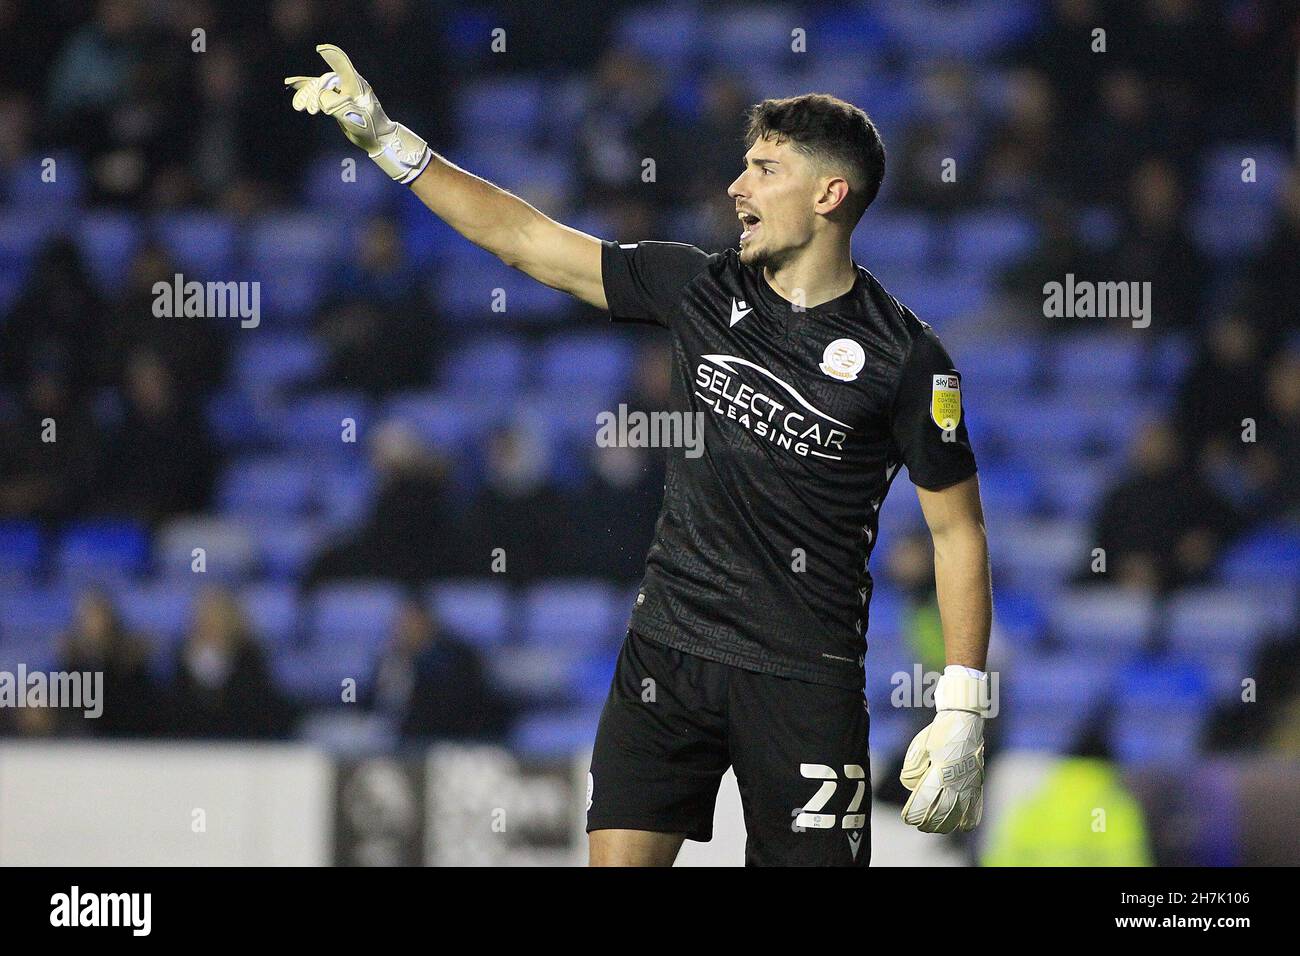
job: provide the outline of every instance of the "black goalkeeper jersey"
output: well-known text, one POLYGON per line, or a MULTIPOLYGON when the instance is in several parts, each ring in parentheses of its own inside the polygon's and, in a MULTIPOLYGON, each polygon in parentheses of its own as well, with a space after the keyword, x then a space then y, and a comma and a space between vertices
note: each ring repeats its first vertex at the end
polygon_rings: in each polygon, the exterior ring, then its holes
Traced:
POLYGON ((691 245, 667 242, 603 243, 603 284, 613 321, 657 323, 673 333, 671 411, 703 414, 703 454, 692 458, 682 449, 668 449, 664 501, 629 626, 638 633, 683 651, 746 669, 849 688, 862 688, 871 580, 867 562, 877 534, 879 510, 901 464, 922 488, 938 489, 965 479, 977 471, 961 407, 960 376, 931 328, 899 303, 862 267, 849 293, 800 312, 771 288, 758 268, 743 265, 734 249, 712 256, 691 245))

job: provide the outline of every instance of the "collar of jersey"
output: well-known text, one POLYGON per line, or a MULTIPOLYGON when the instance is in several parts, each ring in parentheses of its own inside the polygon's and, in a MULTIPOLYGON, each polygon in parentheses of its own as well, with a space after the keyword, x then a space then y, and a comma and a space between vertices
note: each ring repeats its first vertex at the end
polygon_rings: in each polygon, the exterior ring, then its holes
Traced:
MULTIPOLYGON (((858 311, 860 299, 865 283, 864 271, 854 262, 856 276, 853 286, 846 292, 832 299, 801 311, 806 315, 815 315, 839 313, 853 313, 858 311)), ((755 267, 756 283, 763 302, 770 308, 778 311, 783 309, 797 315, 793 308, 794 304, 779 294, 768 282, 761 267, 755 267)))

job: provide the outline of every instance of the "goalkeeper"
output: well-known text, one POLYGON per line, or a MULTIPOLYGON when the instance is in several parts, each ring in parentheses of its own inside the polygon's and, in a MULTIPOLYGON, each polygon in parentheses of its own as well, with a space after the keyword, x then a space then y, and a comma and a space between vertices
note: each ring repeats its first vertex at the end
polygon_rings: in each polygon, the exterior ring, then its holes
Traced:
POLYGON ((880 189, 885 153, 875 126, 861 109, 823 93, 764 101, 750 110, 743 170, 728 188, 739 222, 739 249, 712 255, 680 242, 606 242, 555 222, 515 196, 446 162, 415 132, 387 118, 369 85, 337 46, 321 45, 329 73, 288 79, 296 110, 325 113, 396 182, 408 185, 428 208, 469 240, 535 279, 610 313, 615 321, 657 324, 673 335, 672 411, 706 418, 703 456, 668 455, 664 503, 596 738, 588 782, 587 826, 592 864, 671 865, 684 839, 710 840, 718 785, 727 768, 734 768, 747 820, 747 864, 864 866, 870 858, 870 787, 863 671, 872 580, 868 567, 882 502, 905 464, 934 543, 937 591, 947 664, 935 692, 936 717, 910 744, 901 776, 911 793, 902 817, 925 832, 969 831, 981 820, 984 767, 983 721, 989 710, 985 665, 991 609, 988 557, 975 461, 963 417, 960 376, 933 330, 887 292, 850 254, 850 234, 880 189))

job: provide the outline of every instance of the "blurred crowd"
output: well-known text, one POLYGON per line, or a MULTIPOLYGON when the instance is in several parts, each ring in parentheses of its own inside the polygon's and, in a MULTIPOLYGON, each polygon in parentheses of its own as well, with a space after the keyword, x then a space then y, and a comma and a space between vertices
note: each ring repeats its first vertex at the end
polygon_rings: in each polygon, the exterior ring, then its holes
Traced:
MULTIPOLYGON (((1260 523, 1300 516, 1300 364, 1294 306, 1300 299, 1300 174, 1290 170, 1250 255, 1210 262, 1191 216, 1207 156, 1223 144, 1247 139, 1293 149, 1295 55, 1300 16, 1283 0, 1206 4, 1188 0, 1063 0, 1024 5, 1023 29, 984 57, 921 59, 897 4, 828 5, 818 21, 860 31, 862 69, 909 70, 905 116, 880 106, 889 162, 881 207, 926 218, 940 238, 918 268, 945 263, 947 223, 993 204, 1029 217, 1040 238, 997 272, 992 298, 954 334, 954 350, 983 336, 1078 334, 1089 322, 1043 317, 1043 285, 1071 274, 1153 283, 1154 327, 1176 340, 1189 360, 1164 387, 1170 400, 1133 440, 1129 462, 1095 507, 1092 537, 1109 557, 1106 576, 1078 567, 1079 580, 1165 595, 1205 580, 1226 547, 1260 523), (1107 26, 1105 54, 1093 52, 1096 25, 1107 26), (955 181, 938 175, 954 159, 955 181)), ((766 92, 759 76, 722 60, 698 67, 689 86, 616 29, 628 3, 572 4, 572 16, 512 4, 466 12, 453 4, 399 0, 275 0, 265 5, 135 0, 40 4, 0 0, 0 28, 10 41, 0 67, 0 194, 28 187, 43 156, 77 156, 84 206, 154 214, 199 208, 246 222, 300 206, 310 161, 339 148, 337 129, 292 112, 280 79, 319 68, 314 44, 338 41, 376 85, 388 110, 453 158, 477 151, 454 121, 462 86, 505 69, 541 76, 558 90, 579 74, 565 139, 534 144, 570 154, 573 178, 546 212, 603 224, 611 238, 673 238, 716 250, 735 244, 736 221, 724 191, 739 166, 743 108, 766 92), (647 155, 658 160, 653 188, 631 186, 625 171, 647 155), (487 38, 498 23, 508 31, 509 67, 492 60, 487 38)), ((153 284, 180 270, 166 243, 155 236, 133 253, 124 283, 107 290, 68 236, 45 244, 0 318, 0 521, 36 520, 49 530, 88 516, 121 515, 156 529, 174 517, 211 511, 225 453, 207 410, 232 378, 235 324, 155 317, 153 284)), ((304 592, 328 581, 376 577, 417 588, 430 579, 485 573, 494 547, 508 552, 512 583, 565 575, 637 580, 663 488, 661 451, 591 448, 576 480, 556 481, 547 448, 523 422, 499 426, 480 449, 482 479, 467 490, 452 477, 459 464, 396 421, 364 436, 375 490, 358 520, 319 545, 300 576, 304 592)), ((258 641, 229 592, 204 591, 184 642, 161 673, 118 619, 109 590, 85 591, 59 654, 66 668, 102 667, 117 699, 133 701, 99 724, 105 735, 274 736, 293 732, 297 704, 276 685, 258 641)), ((377 400, 438 385, 444 357, 466 334, 437 314, 430 276, 411 255, 397 198, 364 220, 356 259, 337 263, 308 326, 328 356, 323 368, 294 386, 303 393, 346 386, 377 400)), ((403 610, 362 696, 413 736, 501 734, 508 709, 490 702, 477 653, 443 630, 418 598, 403 610)), ((922 613, 912 624, 930 658, 937 631, 924 540, 898 547, 886 574, 922 613)), ((637 342, 635 369, 621 400, 646 411, 665 407, 668 364, 662 341, 637 342)), ((549 326, 520 328, 524 342, 541 341, 549 326)), ((576 303, 564 319, 600 321, 576 303)), ((942 17, 943 3, 912 5, 942 17)), ((860 106, 877 108, 868 82, 860 106)))

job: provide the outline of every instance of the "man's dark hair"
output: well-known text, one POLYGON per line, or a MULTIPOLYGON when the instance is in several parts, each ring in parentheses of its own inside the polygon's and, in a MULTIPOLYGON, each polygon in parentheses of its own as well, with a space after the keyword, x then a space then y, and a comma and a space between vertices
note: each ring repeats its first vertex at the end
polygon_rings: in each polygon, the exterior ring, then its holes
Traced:
POLYGON ((863 110, 830 94, 818 93, 778 99, 766 99, 749 109, 746 136, 746 148, 761 138, 769 138, 778 143, 789 141, 793 147, 822 165, 843 168, 850 186, 846 207, 855 223, 876 197, 884 177, 885 165, 884 146, 876 126, 863 110))

